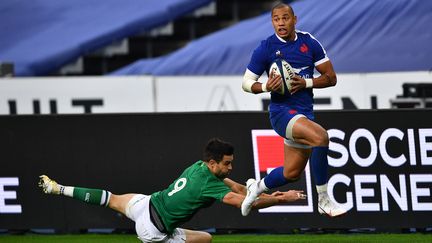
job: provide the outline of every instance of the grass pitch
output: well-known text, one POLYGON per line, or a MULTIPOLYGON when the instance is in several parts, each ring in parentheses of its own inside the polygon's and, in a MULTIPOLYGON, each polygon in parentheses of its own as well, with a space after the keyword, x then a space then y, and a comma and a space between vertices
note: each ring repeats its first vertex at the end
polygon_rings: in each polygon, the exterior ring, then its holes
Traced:
MULTIPOLYGON (((373 242, 406 243, 404 242, 428 243, 432 243, 432 234, 421 234, 415 233, 417 234, 319 234, 315 235, 305 234, 275 235, 213 235, 213 243, 223 242, 240 243, 266 242, 270 243, 287 242, 303 243, 310 242, 318 243, 353 242, 359 243, 373 242)), ((47 235, 28 234, 24 235, 0 235, 0 243, 42 243, 57 242, 76 243, 80 242, 99 243, 115 243, 140 242, 135 235, 127 234, 94 234, 72 235, 47 235)))

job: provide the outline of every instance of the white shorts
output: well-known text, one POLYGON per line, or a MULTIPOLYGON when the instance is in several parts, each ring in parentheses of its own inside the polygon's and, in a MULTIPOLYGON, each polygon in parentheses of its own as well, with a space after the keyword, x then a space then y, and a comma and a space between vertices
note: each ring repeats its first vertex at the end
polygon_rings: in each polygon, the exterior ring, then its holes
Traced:
POLYGON ((312 148, 312 146, 307 145, 295 142, 294 137, 293 139, 292 133, 293 127, 295 123, 300 118, 305 117, 307 117, 301 114, 297 114, 290 120, 286 128, 286 138, 284 139, 284 143, 288 146, 296 148, 305 149, 312 148))
POLYGON ((186 242, 186 235, 184 230, 180 228, 176 228, 172 234, 168 235, 159 231, 153 224, 150 219, 149 207, 150 199, 150 195, 137 194, 129 201, 126 207, 126 216, 135 222, 135 228, 139 239, 143 242, 165 242, 169 243, 186 242))

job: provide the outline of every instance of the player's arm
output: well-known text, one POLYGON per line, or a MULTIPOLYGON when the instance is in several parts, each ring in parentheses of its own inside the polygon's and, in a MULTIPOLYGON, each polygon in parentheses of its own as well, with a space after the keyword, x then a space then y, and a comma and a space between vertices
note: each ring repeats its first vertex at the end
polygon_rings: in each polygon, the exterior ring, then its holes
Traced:
MULTIPOLYGON (((245 195, 233 192, 228 192, 223 199, 223 203, 233 206, 237 208, 241 208, 241 205, 245 197, 245 195)), ((268 197, 259 197, 253 204, 252 208, 262 208, 272 206, 281 203, 281 201, 279 198, 272 196, 268 197)))
POLYGON ((242 195, 246 195, 246 189, 245 185, 243 185, 232 180, 228 178, 226 178, 222 181, 234 192, 242 195))
MULTIPOLYGON (((280 191, 275 192, 270 195, 262 193, 257 200, 253 203, 252 208, 255 209, 264 208, 272 206, 283 203, 290 202, 303 199, 307 198, 303 193, 303 191, 291 190, 284 192, 278 192, 280 191)), ((245 197, 245 195, 233 192, 229 192, 224 196, 223 201, 226 204, 239 208, 241 208, 241 205, 245 197)))
POLYGON ((318 77, 312 79, 313 83, 313 88, 324 88, 328 87, 335 86, 337 82, 337 78, 332 64, 330 60, 327 61, 320 64, 315 67, 320 74, 322 74, 318 77))
POLYGON ((291 83, 292 88, 291 89, 291 94, 293 94, 302 89, 307 88, 324 88, 328 87, 335 86, 337 82, 337 78, 332 64, 330 60, 328 60, 320 64, 315 67, 317 70, 321 75, 318 77, 309 79, 305 79, 300 76, 296 75, 293 79, 291 83))
POLYGON ((282 80, 280 76, 276 76, 272 77, 274 75, 270 75, 270 77, 267 82, 264 83, 258 82, 258 80, 260 76, 254 73, 248 69, 246 69, 243 79, 242 85, 243 91, 256 94, 260 93, 274 91, 279 90, 282 86, 282 80))

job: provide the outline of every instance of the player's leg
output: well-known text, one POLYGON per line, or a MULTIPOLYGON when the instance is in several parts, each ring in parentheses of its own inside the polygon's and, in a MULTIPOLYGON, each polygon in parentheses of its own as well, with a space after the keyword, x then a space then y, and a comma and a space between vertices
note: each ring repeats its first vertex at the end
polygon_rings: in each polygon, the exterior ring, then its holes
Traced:
POLYGON ((40 176, 39 187, 41 187, 45 193, 50 194, 61 195, 73 198, 83 202, 95 205, 107 206, 114 210, 123 214, 135 222, 135 226, 138 237, 140 239, 144 242, 152 242, 154 241, 159 242, 167 238, 166 234, 159 231, 157 229, 150 220, 149 207, 150 196, 132 193, 120 195, 115 195, 108 191, 99 189, 77 187, 71 186, 66 186, 59 184, 45 175, 40 176))
POLYGON ((171 234, 165 239, 161 242, 168 243, 178 243, 182 242, 191 243, 211 243, 212 239, 212 237, 209 233, 201 231, 190 230, 181 228, 176 228, 173 232, 172 234, 171 234))
POLYGON ((107 190, 87 188, 78 187, 70 186, 64 186, 51 179, 45 175, 40 175, 39 185, 46 194, 65 195, 63 196, 71 197, 80 201, 87 202, 85 203, 96 205, 104 206, 108 206, 109 201, 112 194, 107 190))
POLYGON ((276 168, 271 171, 268 175, 258 182, 259 191, 265 191, 282 186, 291 182, 297 181, 300 177, 307 163, 311 149, 309 148, 297 147, 293 147, 292 145, 285 143, 284 146, 284 165, 276 168))
POLYGON ((208 232, 189 230, 187 229, 183 229, 185 233, 186 237, 186 243, 210 243, 212 240, 212 238, 211 234, 207 233, 208 232))
POLYGON ((252 205, 254 201, 259 195, 265 191, 279 187, 298 180, 303 172, 308 160, 311 150, 310 148, 300 145, 294 146, 291 144, 284 143, 284 165, 276 168, 272 170, 269 174, 259 181, 255 181, 254 179, 249 179, 246 184, 247 194, 243 202, 241 207, 242 215, 245 216, 250 212, 252 205))
POLYGON ((66 186, 59 184, 45 175, 40 175, 39 187, 41 187, 45 193, 50 194, 61 195, 73 198, 80 201, 90 204, 95 205, 105 206, 124 214, 126 206, 130 199, 137 194, 132 194, 116 195, 106 190, 99 189, 78 187, 72 186, 66 186))
POLYGON ((303 172, 306 165, 311 152, 310 148, 299 147, 295 147, 289 144, 284 143, 284 164, 283 169, 284 167, 283 174, 284 178, 289 181, 295 181, 299 180, 303 172))
POLYGON ((119 195, 111 194, 110 201, 109 199, 108 207, 127 216, 126 213, 126 209, 130 200, 137 194, 133 193, 127 193, 129 194, 125 194, 119 195))
MULTIPOLYGON (((286 138, 284 148, 284 165, 274 169, 266 176, 262 180, 256 181, 253 179, 249 179, 246 184, 247 193, 245 198, 242 203, 241 208, 242 215, 245 216, 249 214, 253 203, 259 195, 265 191, 282 186, 292 181, 296 181, 306 165, 310 149, 310 147, 292 142, 293 155, 290 154, 290 148, 288 145, 289 140, 286 138)), ((304 117, 304 115, 294 114, 282 110, 282 112, 277 112, 271 116, 271 123, 276 132, 282 137, 292 139, 292 134, 294 125, 298 119, 304 117)))
POLYGON ((346 210, 339 207, 330 200, 327 193, 328 167, 328 157, 327 159, 329 139, 326 130, 316 123, 306 118, 299 118, 296 122, 293 128, 293 138, 296 142, 307 145, 312 147, 312 152, 310 158, 310 162, 318 194, 318 202, 319 212, 322 214, 326 214, 332 217, 340 216, 346 213, 346 210))
POLYGON ((317 186, 324 186, 327 182, 327 177, 328 159, 327 159, 329 139, 326 130, 316 123, 308 119, 303 117, 303 118, 298 119, 293 128, 293 139, 298 143, 304 144, 312 147, 312 153, 310 158, 310 162, 312 169, 315 182, 317 186))

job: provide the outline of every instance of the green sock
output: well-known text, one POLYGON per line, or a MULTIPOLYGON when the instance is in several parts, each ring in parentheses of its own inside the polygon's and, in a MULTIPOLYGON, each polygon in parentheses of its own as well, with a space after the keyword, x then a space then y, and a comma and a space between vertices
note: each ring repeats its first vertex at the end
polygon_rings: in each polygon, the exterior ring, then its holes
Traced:
POLYGON ((74 187, 73 190, 73 195, 72 197, 78 200, 94 205, 99 205, 106 206, 108 205, 111 194, 109 191, 98 189, 83 188, 79 187, 74 187))

